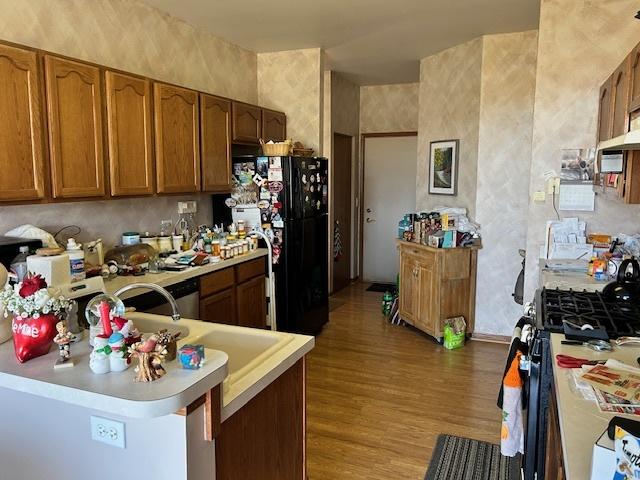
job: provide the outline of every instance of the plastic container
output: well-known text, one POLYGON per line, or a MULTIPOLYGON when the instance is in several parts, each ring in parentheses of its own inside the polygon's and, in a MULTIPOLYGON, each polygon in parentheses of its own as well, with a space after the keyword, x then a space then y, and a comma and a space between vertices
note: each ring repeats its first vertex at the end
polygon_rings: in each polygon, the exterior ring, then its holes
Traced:
POLYGON ((140 234, 137 232, 124 232, 122 235, 122 245, 132 245, 140 243, 140 234))
POLYGON ((71 282, 84 280, 86 277, 84 261, 85 255, 82 245, 75 242, 75 239, 69 237, 66 249, 69 257, 71 278, 71 282))
POLYGON ((12 261, 10 265, 10 269, 16 276, 18 282, 22 282, 28 271, 27 266, 27 258, 29 255, 29 246, 19 246, 19 253, 12 261))

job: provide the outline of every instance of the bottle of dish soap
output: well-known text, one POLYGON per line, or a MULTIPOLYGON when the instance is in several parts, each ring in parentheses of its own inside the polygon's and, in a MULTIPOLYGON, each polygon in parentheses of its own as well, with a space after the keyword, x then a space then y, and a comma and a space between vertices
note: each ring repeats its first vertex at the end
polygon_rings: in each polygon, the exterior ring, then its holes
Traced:
POLYGON ((84 280, 86 277, 84 261, 85 254, 81 244, 76 243, 74 238, 69 238, 67 244, 66 249, 69 256, 70 264, 70 271, 72 282, 84 280))

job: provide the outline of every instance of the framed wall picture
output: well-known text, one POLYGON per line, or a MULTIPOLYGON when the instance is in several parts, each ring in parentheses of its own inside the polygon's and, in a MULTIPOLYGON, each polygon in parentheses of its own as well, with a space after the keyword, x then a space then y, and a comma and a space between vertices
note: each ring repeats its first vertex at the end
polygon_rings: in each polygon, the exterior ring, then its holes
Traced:
POLYGON ((429 180, 429 194, 453 195, 457 194, 458 155, 459 145, 459 140, 455 140, 435 141, 430 143, 429 180))

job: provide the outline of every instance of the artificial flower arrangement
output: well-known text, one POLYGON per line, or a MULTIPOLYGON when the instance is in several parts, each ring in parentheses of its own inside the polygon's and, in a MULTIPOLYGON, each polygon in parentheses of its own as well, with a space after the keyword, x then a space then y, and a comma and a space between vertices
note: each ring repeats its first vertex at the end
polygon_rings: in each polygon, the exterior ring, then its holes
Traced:
POLYGON ((46 281, 39 275, 27 275, 21 283, 13 286, 7 285, 0 293, 0 304, 4 306, 6 318, 10 312, 13 316, 12 324, 15 352, 17 358, 21 363, 31 359, 48 353, 52 342, 56 334, 56 324, 65 316, 71 302, 64 298, 57 289, 47 287, 46 281))

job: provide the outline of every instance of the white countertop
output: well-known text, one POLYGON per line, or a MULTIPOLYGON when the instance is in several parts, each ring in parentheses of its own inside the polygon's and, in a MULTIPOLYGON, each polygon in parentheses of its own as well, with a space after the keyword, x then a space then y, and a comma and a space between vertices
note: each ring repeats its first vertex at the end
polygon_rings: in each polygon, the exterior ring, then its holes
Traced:
POLYGON ((121 373, 95 374, 89 369, 89 356, 91 349, 86 335, 82 341, 71 346, 71 352, 74 363, 73 367, 55 370, 53 367, 58 357, 58 348, 53 344, 49 354, 35 358, 21 364, 15 358, 13 342, 9 341, 0 346, 0 386, 10 389, 126 417, 143 418, 159 417, 173 413, 191 403, 215 386, 223 382, 228 372, 227 366, 228 358, 227 353, 209 349, 205 350, 205 365, 197 370, 183 370, 177 360, 163 364, 167 372, 161 379, 147 383, 135 382, 134 362, 129 369, 121 373))
POLYGON ((550 289, 554 289, 558 288, 562 290, 566 290, 571 289, 579 291, 601 291, 609 281, 599 281, 588 275, 583 273, 576 273, 558 272, 541 268, 540 273, 541 286, 550 289))
MULTIPOLYGON (((104 282, 105 284, 106 293, 112 294, 119 289, 131 283, 152 283, 162 287, 166 287, 189 279, 234 266, 241 263, 268 255, 268 250, 264 248, 259 248, 256 251, 207 265, 188 268, 180 272, 174 272, 164 271, 160 273, 149 273, 139 276, 118 276, 104 282)), ((147 292, 149 291, 140 289, 126 292, 119 297, 124 300, 147 292)))
POLYGON ((612 358, 619 360, 632 366, 638 366, 636 360, 640 355, 640 347, 630 345, 614 348, 613 352, 596 352, 584 346, 561 345, 564 334, 551 334, 551 341, 554 379, 561 432, 565 472, 567 480, 586 480, 590 478, 592 452, 594 443, 607 427, 608 423, 612 417, 619 415, 640 420, 640 417, 601 412, 594 401, 585 400, 569 388, 568 370, 558 367, 555 361, 555 355, 563 354, 586 359, 601 360, 612 358))

